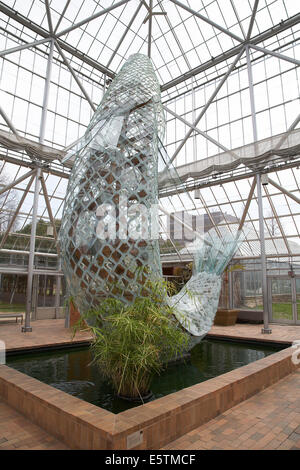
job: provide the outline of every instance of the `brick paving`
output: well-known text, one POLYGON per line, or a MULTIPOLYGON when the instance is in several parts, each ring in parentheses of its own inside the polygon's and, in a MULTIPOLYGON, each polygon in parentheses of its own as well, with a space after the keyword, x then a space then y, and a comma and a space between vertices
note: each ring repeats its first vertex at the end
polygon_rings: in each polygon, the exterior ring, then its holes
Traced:
POLYGON ((210 337, 230 337, 234 339, 246 339, 262 341, 271 341, 276 342, 291 343, 295 340, 300 340, 300 325, 287 325, 271 324, 272 334, 262 334, 261 331, 263 325, 249 324, 236 324, 232 326, 218 326, 214 325, 210 331, 209 334, 210 337))
POLYGON ((300 371, 297 371, 265 390, 227 411, 205 424, 197 428, 165 446, 163 450, 177 450, 181 449, 188 450, 231 450, 235 449, 244 450, 300 450, 300 371))
POLYGON ((0 451, 3 450, 61 450, 68 449, 65 445, 36 425, 31 422, 6 404, 0 400, 0 451))
MULTIPOLYGON (((279 382, 238 405, 214 419, 167 445, 164 449, 300 449, 300 370, 286 377, 279 382)), ((60 442, 4 403, 0 401, 0 449, 57 449, 66 448, 60 442)), ((33 333, 22 333, 20 325, 12 324, 0 324, 0 340, 5 341, 8 350, 23 350, 44 346, 51 346, 67 344, 72 342, 72 331, 64 328, 64 320, 40 320, 32 322, 33 333)), ((272 325, 273 335, 261 335, 261 325, 238 324, 231 327, 214 326, 210 332, 211 337, 223 337, 291 343, 293 340, 300 339, 300 326, 280 325, 272 325)), ((73 342, 90 341, 92 336, 87 332, 77 332, 73 342)))
MULTIPOLYGON (((5 342, 7 350, 30 349, 37 347, 67 344, 72 342, 72 330, 64 328, 64 319, 56 320, 38 320, 31 323, 33 331, 29 333, 21 333, 21 324, 11 323, 4 323, 0 322, 0 340, 5 342)), ((284 325, 271 325, 273 331, 271 335, 261 334, 262 325, 236 324, 237 325, 224 327, 220 326, 213 326, 208 335, 212 337, 227 337, 241 339, 246 339, 264 341, 272 341, 290 343, 295 340, 300 339, 300 326, 284 325)), ((92 336, 87 332, 77 332, 73 342, 84 341, 89 342, 92 336)))
POLYGON ((83 331, 77 332, 75 337, 72 341, 72 329, 68 329, 64 327, 65 319, 59 319, 55 320, 37 320, 32 322, 31 324, 33 332, 22 333, 20 324, 12 323, 0 324, 0 340, 4 341, 6 346, 6 350, 32 349, 44 346, 55 346, 76 342, 83 341, 88 343, 91 339, 90 333, 83 331))

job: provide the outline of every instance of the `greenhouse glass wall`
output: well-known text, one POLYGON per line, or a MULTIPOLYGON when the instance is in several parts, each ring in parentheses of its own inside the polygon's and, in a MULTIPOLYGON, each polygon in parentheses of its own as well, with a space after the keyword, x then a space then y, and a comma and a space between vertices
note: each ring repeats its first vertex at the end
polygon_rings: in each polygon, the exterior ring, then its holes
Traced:
POLYGON ((0 290, 2 309, 22 304, 32 318, 56 318, 62 315, 66 290, 61 265, 58 239, 67 187, 73 160, 63 160, 84 134, 110 83, 130 56, 139 53, 150 57, 159 83, 166 124, 166 131, 161 152, 173 171, 159 176, 159 242, 163 274, 180 288, 188 278, 198 232, 204 234, 212 230, 216 234, 243 232, 243 241, 224 274, 220 306, 240 309, 242 321, 263 321, 267 331, 269 322, 300 324, 300 223, 299 194, 300 116, 299 112, 300 62, 300 11, 298 2, 291 0, 145 0, 27 0, 8 0, 0 3, 0 246, 0 290))

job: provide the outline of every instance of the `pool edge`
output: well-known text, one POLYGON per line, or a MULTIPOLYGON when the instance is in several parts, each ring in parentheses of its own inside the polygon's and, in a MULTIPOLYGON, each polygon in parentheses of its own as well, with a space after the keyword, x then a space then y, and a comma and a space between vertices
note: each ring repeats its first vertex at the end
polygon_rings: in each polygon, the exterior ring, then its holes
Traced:
POLYGON ((0 365, 0 398, 22 414, 73 449, 158 449, 178 438, 266 388, 296 370, 300 366, 291 360, 295 349, 290 347, 242 367, 135 408, 120 413, 116 415, 54 388, 13 369, 5 365, 0 365), (136 438, 141 443, 132 446, 136 438))

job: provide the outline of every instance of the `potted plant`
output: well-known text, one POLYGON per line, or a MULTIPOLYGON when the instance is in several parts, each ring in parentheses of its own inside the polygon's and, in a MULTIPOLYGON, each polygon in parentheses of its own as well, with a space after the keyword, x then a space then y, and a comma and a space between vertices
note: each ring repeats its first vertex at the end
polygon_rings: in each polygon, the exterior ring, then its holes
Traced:
POLYGON ((93 352, 94 362, 98 365, 101 372, 111 383, 119 396, 126 399, 143 401, 150 396, 151 381, 154 375, 160 373, 171 359, 182 357, 188 346, 189 336, 174 322, 173 309, 166 304, 165 295, 168 288, 168 283, 161 279, 147 281, 144 285, 147 295, 138 297, 130 304, 126 304, 122 301, 114 298, 108 298, 102 301, 98 308, 90 311, 85 316, 89 324, 93 323, 91 329, 95 337, 91 347, 93 352))

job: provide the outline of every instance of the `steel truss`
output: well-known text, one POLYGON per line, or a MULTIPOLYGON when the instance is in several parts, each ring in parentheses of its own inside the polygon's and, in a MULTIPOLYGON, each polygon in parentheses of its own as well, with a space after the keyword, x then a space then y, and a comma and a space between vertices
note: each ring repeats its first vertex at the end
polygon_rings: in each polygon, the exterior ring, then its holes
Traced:
MULTIPOLYGON (((199 115, 194 117, 195 122, 191 123, 165 106, 166 111, 188 126, 189 130, 181 141, 171 158, 171 162, 175 160, 181 150, 194 133, 198 133, 225 151, 232 151, 200 129, 198 125, 208 108, 214 101, 221 88, 244 54, 246 54, 254 142, 257 142, 257 127, 253 87, 251 49, 260 52, 262 56, 271 55, 281 60, 290 62, 297 66, 300 66, 300 61, 275 50, 270 50, 258 45, 300 23, 300 13, 253 37, 252 33, 260 0, 255 0, 248 30, 240 37, 177 0, 169 0, 173 4, 225 34, 237 43, 233 48, 192 69, 176 34, 171 27, 171 21, 160 2, 155 6, 153 0, 141 1, 129 22, 106 66, 100 63, 77 49, 62 38, 72 31, 127 3, 131 0, 121 0, 59 32, 60 23, 70 4, 68 0, 56 25, 53 25, 49 0, 44 0, 48 24, 48 30, 35 23, 0 1, 0 12, 42 38, 0 52, 0 57, 6 57, 10 54, 30 47, 35 49, 49 42, 48 57, 39 140, 43 144, 47 117, 52 62, 54 47, 77 84, 82 94, 94 112, 96 107, 79 78, 79 72, 74 70, 71 60, 66 57, 65 52, 103 74, 105 85, 107 77, 114 78, 116 73, 109 68, 114 58, 143 6, 146 10, 147 15, 144 22, 148 22, 147 51, 151 58, 152 42, 153 16, 158 15, 164 16, 181 51, 189 70, 161 86, 162 93, 173 89, 178 85, 231 59, 233 60, 199 115), (158 4, 160 12, 153 10, 158 4)), ((24 331, 31 331, 30 320, 32 283, 35 272, 34 265, 37 217, 40 189, 42 189, 48 215, 54 231, 54 241, 57 247, 57 234, 45 177, 46 173, 68 179, 69 173, 63 166, 50 164, 47 168, 40 164, 37 165, 25 156, 20 157, 8 153, 0 155, 1 160, 30 168, 29 172, 0 190, 0 195, 16 186, 29 177, 28 183, 18 204, 17 209, 8 226, 0 245, 1 252, 8 235, 30 189, 35 179, 35 184, 29 253, 26 314, 24 331)), ((259 213, 259 227, 261 247, 261 261, 263 276, 264 322, 263 333, 269 333, 268 319, 267 282, 266 254, 265 250, 264 219, 262 200, 261 176, 265 171, 247 171, 243 174, 220 175, 215 180, 195 182, 176 189, 174 194, 245 178, 254 177, 240 223, 242 229, 253 195, 256 188, 259 213)), ((288 241, 269 192, 265 189, 266 195, 286 246, 288 255, 292 256, 288 241)), ((300 203, 300 198, 269 178, 269 183, 295 202, 300 203)), ((300 164, 296 162, 279 163, 265 170, 270 173, 279 169, 290 168, 300 164)), ((0 114, 13 133, 18 136, 17 129, 0 106, 0 114)), ((290 132, 296 127, 300 119, 300 114, 289 127, 290 132)), ((202 197, 202 202, 211 220, 213 219, 205 202, 202 197)), ((160 194, 164 197, 173 195, 171 191, 160 194)), ((60 269, 55 273, 60 276, 60 269)), ((281 141, 279 147, 285 142, 281 141)))

